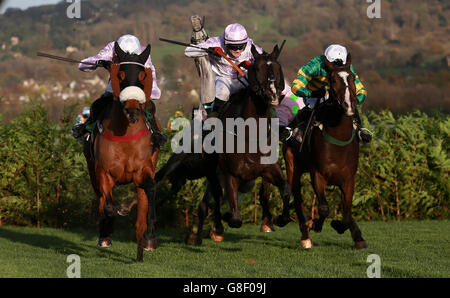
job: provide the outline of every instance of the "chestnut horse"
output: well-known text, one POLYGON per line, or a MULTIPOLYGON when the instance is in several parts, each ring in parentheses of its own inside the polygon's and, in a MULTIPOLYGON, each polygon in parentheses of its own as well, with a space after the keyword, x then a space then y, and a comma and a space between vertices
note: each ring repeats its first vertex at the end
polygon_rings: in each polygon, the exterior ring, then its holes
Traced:
POLYGON ((329 72, 328 81, 330 82, 329 99, 316 107, 316 120, 322 123, 323 128, 314 125, 309 140, 307 136, 303 139, 309 142, 309 146, 304 146, 302 152, 295 151, 290 147, 283 146, 283 153, 285 160, 288 179, 294 194, 294 207, 299 220, 301 234, 301 246, 309 249, 313 246, 309 231, 312 227, 316 232, 321 232, 324 221, 329 214, 329 207, 326 199, 325 192, 328 185, 336 185, 341 191, 341 204, 343 216, 343 221, 333 220, 331 225, 340 235, 349 228, 356 248, 366 248, 367 244, 362 237, 361 232, 351 214, 352 202, 357 172, 359 152, 359 141, 353 125, 353 117, 356 107, 356 94, 354 82, 355 78, 350 69, 351 57, 348 53, 346 64, 340 67, 333 64, 325 59, 325 64, 329 72), (319 218, 307 222, 304 209, 304 205, 301 195, 301 175, 306 172, 310 173, 311 180, 314 191, 318 199, 318 208, 319 218))
POLYGON ((123 184, 134 183, 137 188, 138 207, 136 227, 136 237, 138 246, 137 255, 137 261, 143 261, 143 250, 154 250, 157 246, 155 228, 155 205, 156 185, 154 179, 159 149, 154 146, 151 141, 151 133, 143 113, 146 104, 151 104, 150 98, 153 82, 151 69, 146 69, 144 65, 150 54, 150 45, 139 55, 125 53, 115 42, 115 52, 119 62, 108 66, 113 92, 113 98, 105 109, 102 125, 103 129, 98 129, 92 145, 88 142, 84 142, 84 151, 88 166, 92 185, 99 199, 100 224, 99 247, 111 247, 111 240, 110 235, 113 230, 114 218, 120 208, 114 205, 112 191, 115 184, 123 184))

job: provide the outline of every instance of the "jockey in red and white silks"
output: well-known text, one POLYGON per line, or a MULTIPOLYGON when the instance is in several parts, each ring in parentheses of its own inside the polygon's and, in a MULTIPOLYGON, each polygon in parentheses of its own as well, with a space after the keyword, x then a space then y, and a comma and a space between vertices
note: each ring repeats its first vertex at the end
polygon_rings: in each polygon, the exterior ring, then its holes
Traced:
MULTIPOLYGON (((246 29, 240 24, 235 23, 229 25, 225 28, 224 35, 210 38, 203 42, 196 45, 196 46, 207 49, 211 49, 215 51, 221 51, 229 57, 235 64, 244 67, 254 62, 254 58, 250 48, 254 45, 259 53, 263 53, 262 48, 254 44, 252 39, 248 37, 246 29)), ((215 98, 213 111, 216 111, 227 101, 231 95, 246 87, 237 79, 240 75, 234 67, 224 58, 219 55, 212 54, 197 48, 191 47, 185 48, 185 55, 191 58, 195 58, 209 55, 211 67, 216 75, 215 84, 215 98)), ((244 68, 244 73, 247 72, 244 68)))
MULTIPOLYGON (((141 54, 145 47, 141 46, 138 38, 132 35, 127 34, 120 37, 117 41, 119 45, 122 50, 131 54, 141 54)), ((102 60, 117 62, 115 57, 114 46, 115 41, 112 41, 105 46, 97 55, 83 59, 81 62, 97 63, 97 61, 102 60)), ((155 68, 152 63, 150 54, 145 64, 146 68, 152 68, 153 83, 152 90, 151 99, 159 99, 161 95, 161 92, 157 84, 155 68)), ((80 63, 78 68, 82 71, 89 72, 95 70, 98 66, 80 63)), ((106 92, 112 93, 111 85, 109 80, 106 92)))

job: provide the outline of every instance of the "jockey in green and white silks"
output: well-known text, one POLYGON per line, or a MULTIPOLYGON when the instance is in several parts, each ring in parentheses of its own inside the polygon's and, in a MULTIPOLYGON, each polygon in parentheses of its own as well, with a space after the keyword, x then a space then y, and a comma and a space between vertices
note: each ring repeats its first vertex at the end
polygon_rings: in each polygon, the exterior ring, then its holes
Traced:
MULTIPOLYGON (((333 44, 326 49, 324 54, 314 57, 306 64, 298 70, 297 77, 293 82, 291 86, 292 93, 302 99, 308 109, 314 107, 318 100, 322 101, 329 96, 329 91, 330 87, 328 79, 328 72, 324 63, 325 59, 338 65, 344 65, 346 62, 347 54, 347 50, 344 46, 333 44)), ((367 92, 356 72, 354 70, 353 65, 350 65, 350 69, 355 76, 356 96, 359 104, 363 103, 367 97, 367 92)), ((361 139, 365 142, 370 142, 372 136, 368 133, 366 129, 361 128, 361 122, 357 112, 355 116, 361 139)), ((286 141, 290 139, 292 133, 290 128, 286 126, 286 130, 281 132, 281 140, 286 141)), ((305 108, 298 111, 298 114, 301 114, 305 108)), ((291 119, 285 122, 289 122, 293 119, 291 119)))

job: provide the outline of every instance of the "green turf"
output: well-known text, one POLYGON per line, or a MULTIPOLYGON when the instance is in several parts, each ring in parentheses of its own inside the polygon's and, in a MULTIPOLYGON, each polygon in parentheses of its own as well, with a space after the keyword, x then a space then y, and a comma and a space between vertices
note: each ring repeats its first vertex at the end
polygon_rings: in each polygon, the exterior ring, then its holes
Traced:
POLYGON ((75 254, 80 255, 81 265, 81 277, 356 277, 365 278, 368 265, 367 258, 369 254, 378 254, 381 259, 381 277, 450 277, 450 221, 409 221, 405 222, 364 222, 358 223, 370 248, 363 250, 355 250, 349 232, 339 236, 326 221, 323 232, 319 234, 313 233, 314 249, 306 250, 299 247, 299 232, 297 224, 293 223, 272 233, 259 233, 259 226, 245 225, 239 229, 225 228, 225 242, 215 244, 209 238, 205 239, 201 247, 182 244, 184 229, 167 229, 158 231, 159 247, 154 253, 145 252, 144 263, 135 263, 136 251, 133 227, 123 227, 113 235, 113 247, 105 249, 96 248, 96 231, 68 231, 44 228, 40 229, 5 226, 0 228, 0 277, 66 277, 66 271, 69 264, 66 260, 68 255, 75 254))

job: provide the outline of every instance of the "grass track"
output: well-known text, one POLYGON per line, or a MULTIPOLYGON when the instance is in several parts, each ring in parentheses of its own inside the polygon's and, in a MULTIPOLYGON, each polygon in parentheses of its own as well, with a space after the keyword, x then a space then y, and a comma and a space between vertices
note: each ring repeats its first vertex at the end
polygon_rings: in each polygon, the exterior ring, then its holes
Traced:
POLYGON ((369 265, 366 261, 369 254, 378 254, 381 259, 381 277, 391 278, 426 277, 450 277, 450 220, 437 221, 381 222, 360 222, 360 227, 370 247, 365 250, 354 250, 349 231, 339 236, 326 221, 322 234, 312 233, 315 248, 308 250, 299 248, 299 239, 300 235, 297 224, 293 223, 272 233, 259 233, 259 226, 245 225, 239 229, 226 228, 225 241, 221 243, 214 243, 209 238, 205 239, 201 247, 182 244, 184 229, 166 229, 158 231, 159 247, 154 253, 145 252, 143 265, 135 262, 136 250, 133 227, 125 227, 113 234, 113 247, 106 249, 96 248, 97 231, 68 231, 44 228, 40 229, 5 226, 0 228, 0 277, 66 277, 66 270, 69 265, 66 261, 68 254, 78 254, 81 259, 81 277, 88 277, 276 277, 290 278, 307 277, 366 277, 366 270, 369 265))

